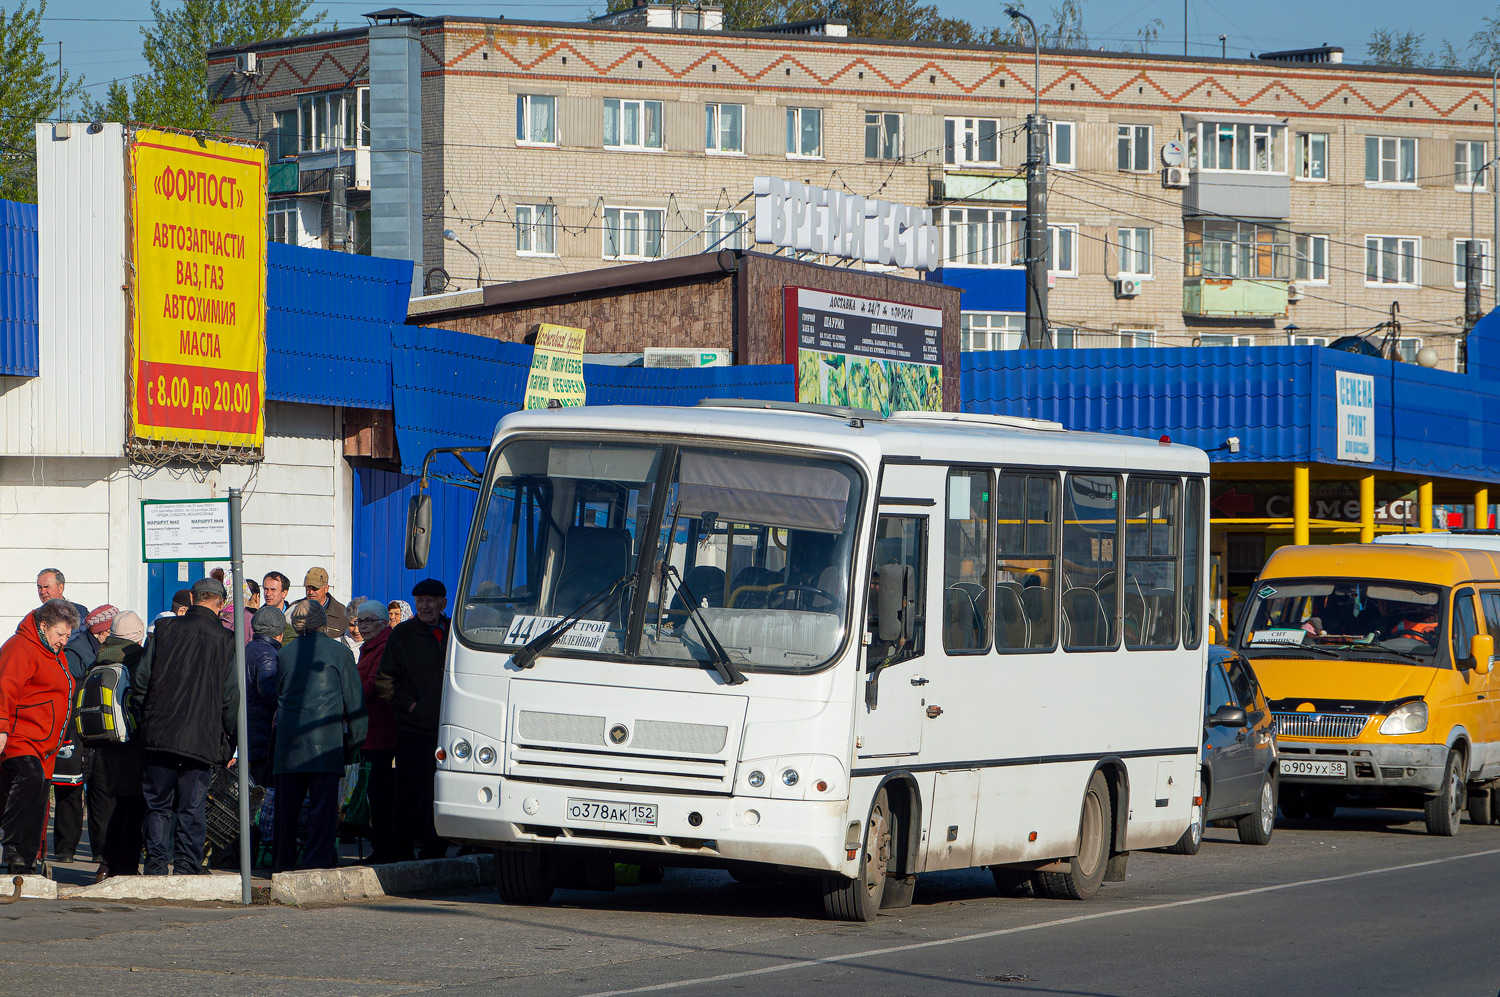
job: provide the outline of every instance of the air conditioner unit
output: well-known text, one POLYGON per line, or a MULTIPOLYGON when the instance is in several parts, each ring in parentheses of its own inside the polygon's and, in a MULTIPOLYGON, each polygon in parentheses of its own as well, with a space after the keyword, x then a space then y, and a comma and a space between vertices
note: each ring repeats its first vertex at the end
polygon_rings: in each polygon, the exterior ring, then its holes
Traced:
POLYGON ((1168 167, 1163 170, 1162 181, 1165 188, 1183 189, 1187 187, 1189 174, 1187 169, 1183 167, 1168 167))
POLYGON ((255 53, 243 53, 235 55, 235 72, 247 75, 254 75, 258 73, 257 64, 257 57, 255 53))
POLYGON ((1298 284, 1294 281, 1287 284, 1287 296, 1288 302, 1299 302, 1302 298, 1302 291, 1298 284))
POLYGON ((1121 278, 1114 281, 1114 289, 1116 298, 1134 298, 1140 293, 1140 281, 1132 278, 1121 278))
POLYGON ((643 366, 647 368, 672 368, 683 369, 707 367, 727 366, 731 365, 731 352, 726 349, 707 349, 646 347, 643 352, 643 366))

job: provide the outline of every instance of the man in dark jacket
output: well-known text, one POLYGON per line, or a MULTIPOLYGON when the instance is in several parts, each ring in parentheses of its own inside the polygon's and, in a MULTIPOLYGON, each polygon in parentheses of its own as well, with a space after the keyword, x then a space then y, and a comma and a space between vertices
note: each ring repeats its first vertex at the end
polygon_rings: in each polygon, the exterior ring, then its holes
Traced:
POLYGON ((445 857, 448 843, 435 833, 433 808, 440 707, 445 653, 450 622, 443 612, 446 607, 446 588, 439 580, 429 578, 417 583, 412 592, 416 616, 392 629, 380 665, 382 696, 395 712, 396 744, 396 801, 398 816, 396 848, 400 859, 410 858, 414 846, 421 848, 421 858, 445 857))
POLYGON ((250 772, 256 783, 264 787, 270 787, 271 772, 270 768, 272 731, 277 708, 277 684, 278 658, 287 621, 280 609, 267 606, 257 610, 251 621, 252 637, 245 649, 247 725, 250 772))
POLYGON ((143 785, 148 811, 144 827, 147 875, 167 875, 169 863, 178 875, 201 873, 206 834, 205 804, 213 766, 226 762, 232 754, 239 702, 233 633, 223 627, 218 615, 227 595, 223 584, 212 578, 201 579, 192 585, 193 606, 179 619, 161 621, 147 644, 132 679, 132 706, 145 755, 143 785))
POLYGON ((278 699, 274 762, 277 802, 282 817, 275 822, 275 873, 294 868, 334 868, 337 864, 336 838, 339 796, 338 785, 347 757, 358 749, 366 737, 367 721, 358 670, 348 647, 322 632, 327 622, 323 609, 310 599, 295 604, 290 616, 299 636, 280 650, 277 677, 278 699), (308 800, 306 841, 301 863, 297 863, 297 820, 304 797, 308 800))

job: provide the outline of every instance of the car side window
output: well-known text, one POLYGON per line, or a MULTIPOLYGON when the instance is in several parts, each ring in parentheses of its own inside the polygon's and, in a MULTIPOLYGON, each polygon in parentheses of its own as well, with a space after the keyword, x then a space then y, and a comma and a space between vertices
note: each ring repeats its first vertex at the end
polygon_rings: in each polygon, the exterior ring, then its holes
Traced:
POLYGON ((1206 692, 1205 715, 1212 715, 1221 707, 1227 705, 1233 705, 1233 699, 1229 685, 1225 678, 1222 667, 1216 663, 1211 663, 1208 668, 1208 679, 1206 692))
POLYGON ((1245 666, 1243 661, 1235 659, 1226 663, 1228 679, 1236 703, 1248 711, 1256 710, 1255 699, 1255 683, 1245 666))

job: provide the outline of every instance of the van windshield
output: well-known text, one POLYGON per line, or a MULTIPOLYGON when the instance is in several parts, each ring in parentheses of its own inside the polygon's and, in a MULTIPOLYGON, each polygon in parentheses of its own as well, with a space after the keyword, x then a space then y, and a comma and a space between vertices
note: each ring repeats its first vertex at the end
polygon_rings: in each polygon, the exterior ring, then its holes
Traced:
POLYGON ((1444 590, 1440 587, 1400 581, 1368 579, 1330 578, 1322 579, 1262 579, 1246 611, 1237 640, 1237 648, 1251 656, 1285 652, 1294 647, 1310 655, 1346 657, 1378 656, 1423 665, 1442 665, 1438 651, 1443 625, 1444 590))
POLYGON ((466 568, 456 624, 468 643, 512 651, 579 609, 583 617, 546 653, 638 658, 692 664, 709 661, 702 629, 706 625, 736 666, 748 669, 803 669, 827 663, 842 643, 848 626, 854 544, 862 481, 853 466, 831 459, 661 444, 528 438, 509 442, 498 455, 484 491, 481 525, 466 568))

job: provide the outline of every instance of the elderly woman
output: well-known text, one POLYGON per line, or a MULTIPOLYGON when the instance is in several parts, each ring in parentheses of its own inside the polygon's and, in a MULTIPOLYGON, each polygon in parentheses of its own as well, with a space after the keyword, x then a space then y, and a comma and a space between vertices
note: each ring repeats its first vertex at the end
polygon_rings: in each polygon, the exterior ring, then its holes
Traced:
POLYGON ((391 630, 387 624, 386 607, 381 602, 370 600, 361 604, 355 616, 356 626, 363 638, 358 658, 358 667, 368 715, 368 734, 362 750, 363 758, 372 765, 367 794, 370 810, 371 840, 373 849, 369 864, 381 864, 397 860, 395 833, 396 825, 395 802, 395 739, 394 716, 390 706, 379 697, 376 688, 380 664, 391 630))
POLYGON ((4 859, 11 874, 35 873, 38 853, 45 827, 49 784, 58 750, 66 738, 66 727, 74 684, 62 652, 71 634, 81 623, 77 609, 65 600, 50 599, 23 619, 15 634, 0 647, 0 792, 6 797, 0 824, 4 830, 4 859))
POLYGON ((414 613, 410 604, 403 600, 394 600, 387 604, 388 618, 388 625, 393 628, 401 623, 414 617, 414 613))

